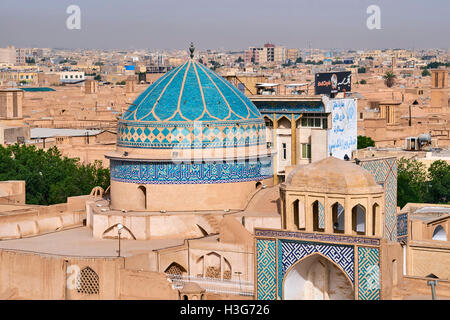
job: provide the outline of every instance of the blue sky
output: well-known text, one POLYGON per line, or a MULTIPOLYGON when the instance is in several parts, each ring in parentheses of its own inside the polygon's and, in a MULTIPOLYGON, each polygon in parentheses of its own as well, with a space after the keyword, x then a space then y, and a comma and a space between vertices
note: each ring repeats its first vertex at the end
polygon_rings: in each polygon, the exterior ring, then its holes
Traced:
POLYGON ((311 46, 317 48, 449 48, 450 30, 450 0, 235 0, 119 0, 0 0, 0 46, 13 45, 20 47, 113 48, 185 49, 192 40, 199 49, 224 49, 240 50, 252 45, 259 45, 269 42, 290 47, 306 48, 311 41, 311 46), (66 8, 73 3, 81 8, 81 30, 67 30, 66 25, 66 8), (381 8, 381 30, 370 30, 366 27, 367 7, 374 4, 381 8))

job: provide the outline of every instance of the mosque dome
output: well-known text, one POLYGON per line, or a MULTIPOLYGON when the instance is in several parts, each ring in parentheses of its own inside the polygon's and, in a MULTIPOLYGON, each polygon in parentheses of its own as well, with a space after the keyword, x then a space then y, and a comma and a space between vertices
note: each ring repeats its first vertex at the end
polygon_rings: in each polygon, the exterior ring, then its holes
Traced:
POLYGON ((265 144, 265 131, 263 118, 254 104, 242 93, 226 80, 208 68, 190 58, 188 61, 167 73, 146 89, 131 105, 121 118, 118 125, 118 147, 131 148, 165 149, 184 148, 214 148, 231 146, 235 147, 265 144))
POLYGON ((267 146, 264 121, 258 109, 247 97, 226 80, 203 65, 195 61, 191 49, 191 58, 181 65, 167 73, 146 89, 130 106, 118 121, 117 150, 104 155, 110 160, 111 184, 111 207, 115 209, 161 211, 209 210, 240 209, 244 208, 249 194, 254 191, 258 184, 270 185, 273 174, 272 155, 267 146))
POLYGON ((375 179, 368 171, 357 165, 349 161, 345 161, 334 157, 329 157, 324 159, 307 165, 299 166, 290 172, 286 180, 286 186, 313 192, 347 194, 357 194, 376 193, 382 191, 382 187, 376 183, 375 179))

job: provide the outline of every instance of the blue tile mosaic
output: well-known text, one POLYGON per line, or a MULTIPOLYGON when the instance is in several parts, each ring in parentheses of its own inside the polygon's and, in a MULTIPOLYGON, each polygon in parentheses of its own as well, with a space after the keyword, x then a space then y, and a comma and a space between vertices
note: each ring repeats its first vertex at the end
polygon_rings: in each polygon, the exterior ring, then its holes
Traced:
POLYGON ((205 162, 203 163, 188 163, 154 162, 128 161, 110 159, 110 164, 111 176, 111 180, 115 181, 144 184, 199 184, 226 183, 246 181, 257 181, 272 177, 273 173, 271 158, 265 158, 252 161, 241 161, 226 163, 205 162))

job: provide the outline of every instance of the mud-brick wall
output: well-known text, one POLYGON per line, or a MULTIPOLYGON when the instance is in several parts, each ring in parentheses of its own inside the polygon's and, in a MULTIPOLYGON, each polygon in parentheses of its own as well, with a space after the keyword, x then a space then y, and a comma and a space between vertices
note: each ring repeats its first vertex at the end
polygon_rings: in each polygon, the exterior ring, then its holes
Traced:
POLYGON ((64 266, 64 260, 59 258, 45 256, 26 253, 22 253, 2 250, 0 253, 0 294, 9 290, 15 290, 18 298, 33 299, 64 299, 64 294, 65 273, 64 266))

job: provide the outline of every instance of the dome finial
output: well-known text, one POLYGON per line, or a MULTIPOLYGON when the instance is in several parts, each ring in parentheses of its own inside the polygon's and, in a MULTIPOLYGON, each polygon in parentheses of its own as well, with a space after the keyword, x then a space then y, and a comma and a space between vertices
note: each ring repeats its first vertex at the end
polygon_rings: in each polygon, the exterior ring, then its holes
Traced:
POLYGON ((192 41, 189 48, 190 54, 191 59, 193 59, 194 55, 194 52, 195 48, 193 43, 192 41))

